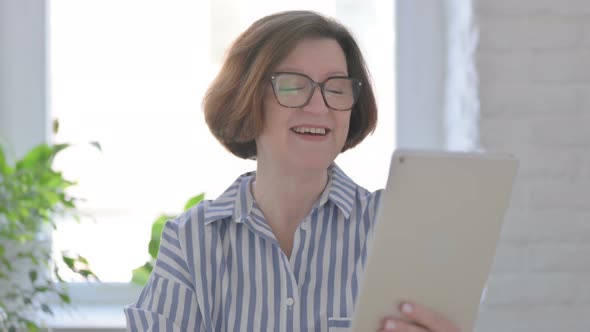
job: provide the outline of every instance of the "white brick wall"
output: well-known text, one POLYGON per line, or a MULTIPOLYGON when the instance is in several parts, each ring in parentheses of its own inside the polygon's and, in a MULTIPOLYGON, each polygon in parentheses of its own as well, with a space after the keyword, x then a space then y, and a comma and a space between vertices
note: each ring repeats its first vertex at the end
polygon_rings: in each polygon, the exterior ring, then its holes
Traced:
POLYGON ((480 38, 476 56, 480 84, 479 93, 481 102, 480 137, 481 147, 487 150, 512 152, 521 159, 521 167, 490 279, 486 299, 482 306, 476 330, 480 332, 497 331, 590 331, 590 0, 475 0, 475 12, 480 38))

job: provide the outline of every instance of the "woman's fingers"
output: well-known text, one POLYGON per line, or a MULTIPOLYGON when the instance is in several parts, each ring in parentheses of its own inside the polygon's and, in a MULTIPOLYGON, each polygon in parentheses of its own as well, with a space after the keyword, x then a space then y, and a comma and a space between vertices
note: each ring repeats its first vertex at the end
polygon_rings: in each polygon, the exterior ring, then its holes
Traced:
POLYGON ((460 329, 451 321, 446 317, 441 314, 436 312, 433 310, 421 305, 413 303, 405 302, 400 305, 400 310, 405 317, 412 322, 424 327, 429 331, 434 332, 460 332, 460 329))
POLYGON ((381 328, 380 332, 429 332, 428 330, 420 326, 398 319, 391 317, 386 317, 381 324, 381 328))
POLYGON ((401 319, 392 317, 385 317, 381 323, 381 327, 380 331, 401 332, 460 332, 460 330, 451 320, 439 313, 431 309, 419 304, 405 302, 401 304, 399 309, 405 318, 401 319))

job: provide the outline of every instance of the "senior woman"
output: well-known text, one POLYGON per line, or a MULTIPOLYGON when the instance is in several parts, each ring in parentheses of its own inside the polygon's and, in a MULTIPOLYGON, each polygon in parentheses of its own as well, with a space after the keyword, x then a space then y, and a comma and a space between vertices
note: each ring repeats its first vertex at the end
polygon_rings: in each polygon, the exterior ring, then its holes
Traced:
MULTIPOLYGON (((338 154, 359 144, 376 126, 377 110, 369 76, 359 47, 347 29, 336 21, 310 11, 287 11, 261 18, 240 35, 230 48, 220 72, 210 87, 203 102, 206 121, 215 137, 236 157, 255 159, 257 164, 255 172, 243 174, 217 199, 203 202, 166 224, 155 269, 137 301, 125 309, 129 330, 136 331, 334 331, 349 327, 367 256, 367 247, 374 224, 381 191, 369 192, 350 179, 334 162, 338 154)), ((423 306, 410 302, 392 305, 392 314, 400 306, 405 316, 403 320, 387 317, 375 324, 375 331, 453 332, 458 330, 452 322, 423 306)))

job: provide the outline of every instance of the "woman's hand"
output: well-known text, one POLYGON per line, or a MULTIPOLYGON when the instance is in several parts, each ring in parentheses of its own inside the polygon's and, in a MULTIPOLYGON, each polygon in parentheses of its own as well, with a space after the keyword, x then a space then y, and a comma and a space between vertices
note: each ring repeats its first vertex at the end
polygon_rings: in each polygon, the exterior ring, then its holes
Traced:
POLYGON ((405 319, 401 319, 392 317, 385 317, 382 322, 380 331, 411 332, 460 332, 460 330, 455 324, 445 317, 438 313, 428 308, 417 304, 405 302, 405 303, 400 304, 400 311, 404 316, 405 319))

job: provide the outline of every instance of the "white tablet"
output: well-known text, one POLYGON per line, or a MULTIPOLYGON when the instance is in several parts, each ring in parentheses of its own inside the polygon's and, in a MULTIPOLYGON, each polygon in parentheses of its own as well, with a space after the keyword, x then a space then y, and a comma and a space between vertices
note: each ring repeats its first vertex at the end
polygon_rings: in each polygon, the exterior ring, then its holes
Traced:
POLYGON ((517 160, 511 156, 480 153, 457 153, 398 150, 393 154, 387 186, 381 201, 369 253, 352 323, 352 332, 376 331, 383 317, 391 315, 402 317, 398 310, 400 301, 409 300, 423 304, 447 316, 459 326, 463 332, 473 331, 482 292, 490 270, 500 232, 511 194, 513 182, 518 166, 517 160))

